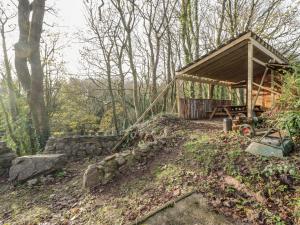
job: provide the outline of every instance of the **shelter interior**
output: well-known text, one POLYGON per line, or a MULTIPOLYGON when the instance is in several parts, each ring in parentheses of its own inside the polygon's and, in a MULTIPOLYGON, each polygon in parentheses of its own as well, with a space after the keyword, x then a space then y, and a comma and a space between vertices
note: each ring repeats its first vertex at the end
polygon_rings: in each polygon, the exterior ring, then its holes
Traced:
POLYGON ((259 115, 260 113, 273 107, 277 98, 280 97, 282 81, 282 69, 288 66, 288 60, 275 49, 260 38, 259 36, 252 32, 246 32, 231 40, 221 46, 182 68, 176 72, 177 104, 179 116, 188 119, 198 119, 211 118, 217 115, 220 115, 232 117, 239 113, 244 113, 249 118, 259 115), (200 83, 208 85, 208 99, 198 98, 199 99, 185 97, 185 85, 186 81, 200 83), (226 88, 230 94, 226 96, 226 99, 215 99, 213 95, 216 86, 221 86, 226 88), (234 105, 232 101, 232 94, 237 90, 244 90, 239 92, 243 94, 242 99, 238 105, 234 105))

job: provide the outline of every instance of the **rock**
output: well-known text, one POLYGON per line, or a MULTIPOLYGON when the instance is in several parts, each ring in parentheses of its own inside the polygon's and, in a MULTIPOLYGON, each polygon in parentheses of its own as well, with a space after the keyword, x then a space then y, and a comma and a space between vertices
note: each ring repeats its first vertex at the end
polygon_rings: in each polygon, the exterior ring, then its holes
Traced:
POLYGON ((11 149, 7 147, 5 142, 0 142, 0 176, 7 176, 8 174, 9 168, 11 167, 12 161, 12 160, 16 158, 17 156, 11 149))
POLYGON ((33 179, 27 181, 27 183, 28 186, 33 186, 37 184, 38 183, 38 179, 36 178, 33 179))
POLYGON ((7 153, 0 155, 0 168, 9 168, 11 166, 12 162, 12 160, 16 158, 18 156, 14 153, 12 152, 8 152, 10 153, 7 153))
POLYGON ((116 160, 116 161, 120 167, 121 166, 124 165, 126 162, 125 158, 121 155, 117 155, 116 160))
POLYGON ((56 195, 57 194, 52 194, 48 197, 51 199, 54 199, 56 195))
POLYGON ((6 148, 6 143, 2 141, 0 141, 0 148, 6 148))
POLYGON ((7 148, 6 143, 2 141, 0 141, 0 154, 3 154, 8 152, 9 150, 9 148, 7 148))
POLYGON ((103 155, 111 152, 111 150, 119 140, 121 138, 118 136, 82 136, 79 135, 75 136, 71 136, 60 138, 53 138, 47 141, 43 154, 64 154, 70 158, 70 160, 75 160, 87 157, 92 157, 96 155, 103 155))
POLYGON ((91 188, 96 186, 100 184, 101 184, 101 179, 104 175, 102 168, 102 166, 97 166, 96 164, 92 164, 90 165, 89 165, 85 172, 83 176, 83 188, 91 188))
POLYGON ((166 126, 164 129, 163 134, 164 137, 167 137, 172 134, 171 128, 166 126))
POLYGON ((86 157, 86 152, 82 149, 78 151, 77 152, 76 156, 80 159, 84 159, 82 158, 86 157))
POLYGON ((12 181, 18 181, 22 182, 39 175, 45 175, 60 169, 64 167, 67 161, 65 155, 63 154, 53 154, 45 155, 47 154, 42 154, 40 155, 36 155, 19 157, 13 160, 12 165, 9 172, 9 180, 12 181))
POLYGON ((111 160, 109 161, 105 161, 104 168, 105 173, 115 173, 116 169, 117 171, 119 166, 117 161, 115 160, 111 160))
POLYGON ((41 183, 46 184, 46 183, 50 183, 54 181, 54 179, 52 175, 47 175, 49 176, 41 176, 40 179, 41 183))
POLYGON ((122 152, 119 154, 126 158, 128 156, 132 154, 130 150, 126 150, 122 152))

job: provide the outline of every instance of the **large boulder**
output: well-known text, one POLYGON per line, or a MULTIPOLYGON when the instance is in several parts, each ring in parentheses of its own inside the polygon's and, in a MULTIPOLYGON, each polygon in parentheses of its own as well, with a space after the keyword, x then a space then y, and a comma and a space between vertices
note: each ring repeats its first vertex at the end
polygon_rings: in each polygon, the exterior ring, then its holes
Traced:
POLYGON ((39 175, 45 175, 51 173, 64 167, 67 162, 67 159, 64 154, 50 154, 48 155, 42 154, 40 155, 34 155, 19 157, 14 160, 13 159, 12 165, 9 172, 9 180, 12 181, 16 181, 21 182, 30 179, 39 175))
POLYGON ((5 142, 0 142, 0 176, 7 176, 9 169, 12 163, 12 160, 16 158, 17 157, 15 153, 9 148, 7 147, 5 142))

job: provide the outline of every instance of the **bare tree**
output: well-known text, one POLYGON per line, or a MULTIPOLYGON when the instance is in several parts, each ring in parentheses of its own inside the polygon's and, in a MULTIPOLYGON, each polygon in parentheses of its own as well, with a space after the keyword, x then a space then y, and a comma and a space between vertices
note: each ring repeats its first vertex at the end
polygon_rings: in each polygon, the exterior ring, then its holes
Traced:
POLYGON ((134 0, 129 1, 129 0, 125 1, 117 0, 112 0, 111 2, 117 10, 119 14, 123 28, 126 32, 127 36, 126 41, 127 39, 127 44, 126 48, 129 60, 131 71, 132 74, 134 87, 133 88, 133 97, 135 109, 135 113, 137 119, 141 113, 140 111, 138 91, 138 77, 137 70, 135 65, 134 58, 132 39, 132 35, 133 31, 136 21, 136 5, 134 0))
POLYGON ((157 94, 157 78, 158 80, 157 71, 160 59, 160 54, 162 42, 162 38, 164 37, 167 27, 166 23, 170 21, 166 20, 173 15, 176 2, 174 4, 169 0, 165 0, 163 1, 155 1, 157 2, 150 1, 146 1, 140 11, 141 16, 143 19, 143 24, 146 35, 150 53, 149 55, 150 59, 150 75, 152 79, 151 92, 151 96, 152 102, 156 98, 157 94))
POLYGON ((127 128, 129 124, 129 120, 127 106, 126 101, 125 82, 125 77, 126 73, 124 71, 123 67, 125 59, 124 54, 124 53, 126 46, 127 41, 125 32, 118 28, 118 26, 117 25, 116 30, 114 37, 115 52, 117 60, 116 64, 117 64, 119 74, 120 82, 120 92, 119 90, 123 111, 123 115, 124 119, 123 128, 127 128))
POLYGON ((61 75, 65 74, 65 66, 64 68, 65 63, 63 59, 61 52, 65 45, 60 43, 61 37, 60 39, 61 34, 59 33, 48 32, 46 31, 44 36, 41 40, 41 48, 42 66, 44 73, 44 84, 45 102, 47 110, 48 115, 50 118, 56 110, 58 106, 58 95, 62 85, 63 76, 61 75))
MULTIPOLYGON (((118 133, 119 131, 116 107, 115 95, 113 91, 112 78, 112 67, 113 59, 112 61, 113 54, 113 50, 115 46, 115 38, 117 30, 112 18, 114 15, 110 9, 106 9, 105 16, 105 20, 103 16, 102 12, 100 17, 99 11, 101 11, 101 7, 95 7, 95 3, 91 0, 90 3, 86 3, 87 21, 88 25, 94 36, 90 41, 91 42, 98 46, 101 53, 99 55, 96 49, 89 52, 96 51, 96 55, 100 56, 103 61, 104 65, 102 66, 100 61, 97 66, 103 67, 107 79, 107 83, 108 89, 110 96, 112 105, 113 119, 116 132, 118 133), (95 8, 98 10, 95 12, 95 8)), ((93 59, 88 62, 93 63, 93 65, 97 65, 97 60, 93 59)))

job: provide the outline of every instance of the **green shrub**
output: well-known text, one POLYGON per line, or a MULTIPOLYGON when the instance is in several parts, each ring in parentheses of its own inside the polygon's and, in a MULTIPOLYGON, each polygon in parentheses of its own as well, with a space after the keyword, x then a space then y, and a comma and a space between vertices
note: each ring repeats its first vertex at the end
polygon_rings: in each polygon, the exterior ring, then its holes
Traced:
POLYGON ((281 126, 281 128, 285 129, 290 131, 291 135, 295 136, 299 141, 300 133, 300 65, 293 65, 293 72, 287 72, 284 76, 284 80, 282 90, 282 94, 280 98, 280 102, 281 108, 285 111, 280 114, 278 119, 281 126))

